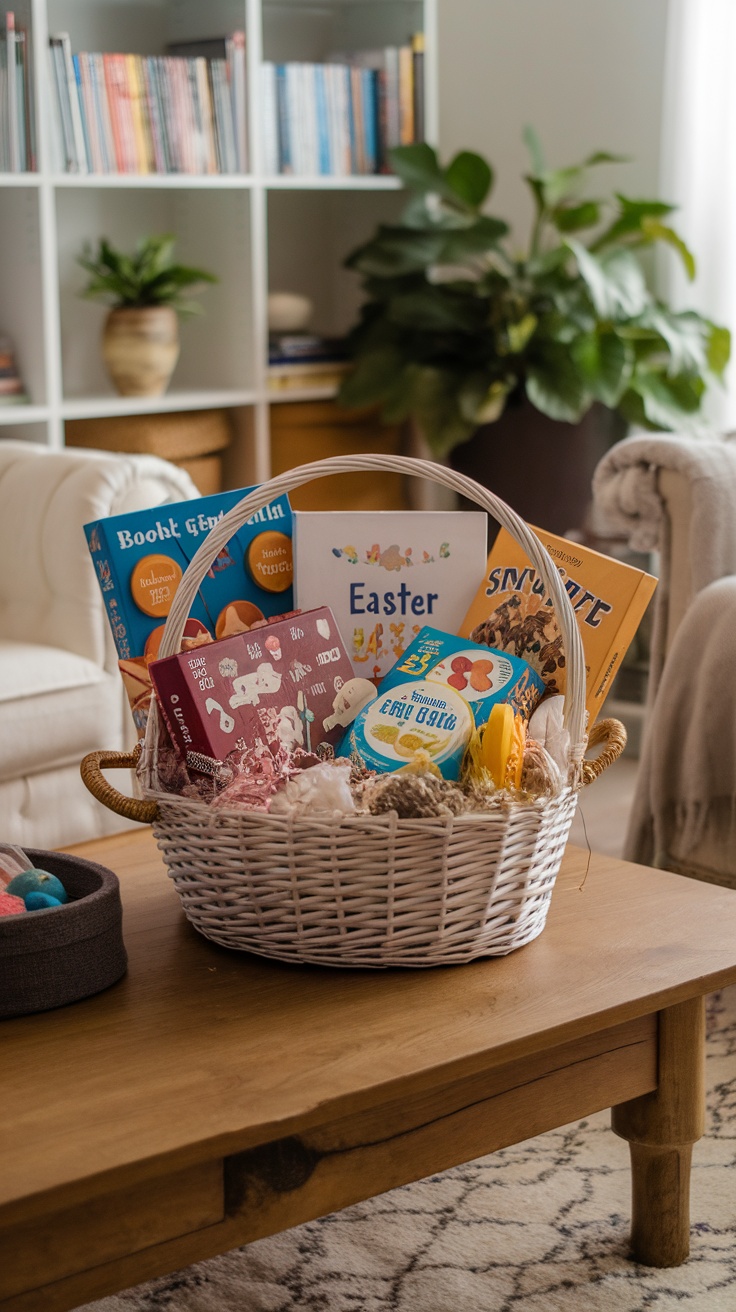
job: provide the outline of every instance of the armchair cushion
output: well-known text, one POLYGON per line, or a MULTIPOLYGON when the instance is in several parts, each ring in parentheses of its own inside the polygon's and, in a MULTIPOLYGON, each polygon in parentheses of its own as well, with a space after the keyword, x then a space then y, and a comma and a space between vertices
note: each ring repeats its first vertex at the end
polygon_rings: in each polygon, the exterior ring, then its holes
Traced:
POLYGON ((112 675, 93 662, 63 649, 0 639, 0 783, 39 771, 47 771, 71 764, 78 765, 87 752, 121 740, 123 708, 118 674, 112 675))

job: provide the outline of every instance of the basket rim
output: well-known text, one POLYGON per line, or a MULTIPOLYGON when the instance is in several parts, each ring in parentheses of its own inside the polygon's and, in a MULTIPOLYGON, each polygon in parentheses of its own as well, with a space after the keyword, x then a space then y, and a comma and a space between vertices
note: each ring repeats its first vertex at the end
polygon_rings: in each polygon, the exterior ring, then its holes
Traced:
POLYGON ((442 828, 475 827, 501 822, 508 823, 517 817, 521 819, 536 813, 559 810, 573 798, 577 798, 578 790, 568 782, 558 795, 552 796, 530 797, 526 801, 506 800, 510 795, 499 791, 496 802, 491 798, 492 807, 485 811, 448 815, 402 818, 394 810, 379 814, 325 811, 321 817, 293 815, 274 815, 269 811, 232 807, 213 807, 203 799, 186 797, 151 788, 143 789, 146 800, 156 801, 160 809, 160 816, 154 823, 154 828, 166 825, 166 811, 170 809, 206 819, 214 832, 236 821, 239 828, 245 824, 288 832, 299 829, 306 833, 334 832, 337 828, 358 829, 365 827, 405 831, 442 828))

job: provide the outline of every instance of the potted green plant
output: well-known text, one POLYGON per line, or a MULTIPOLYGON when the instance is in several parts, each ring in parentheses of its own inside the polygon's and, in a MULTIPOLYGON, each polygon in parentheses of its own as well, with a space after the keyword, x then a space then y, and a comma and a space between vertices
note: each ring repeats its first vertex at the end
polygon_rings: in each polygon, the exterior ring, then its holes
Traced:
POLYGON ((184 298, 184 293, 196 286, 218 281, 214 274, 175 263, 173 257, 175 238, 169 235, 156 235, 140 240, 131 256, 115 250, 106 238, 101 239, 96 252, 87 245, 77 261, 92 277, 81 293, 86 298, 100 298, 112 305, 103 329, 102 354, 110 377, 120 395, 155 396, 165 393, 179 356, 179 317, 199 312, 200 306, 184 298))
POLYGON ((434 456, 449 460, 511 501, 521 513, 548 528, 564 532, 578 513, 560 502, 573 491, 587 501, 593 467, 613 435, 621 435, 629 421, 648 429, 683 431, 699 423, 704 392, 712 379, 721 378, 730 353, 730 333, 692 311, 675 314, 647 286, 641 254, 660 241, 674 247, 692 278, 694 258, 667 220, 674 207, 658 200, 633 200, 619 193, 607 203, 582 194, 591 168, 621 159, 600 151, 570 169, 547 169, 534 131, 525 131, 533 165, 526 179, 534 200, 534 223, 526 252, 510 249, 508 224, 483 210, 493 184, 493 168, 480 155, 462 151, 444 168, 429 144, 400 147, 391 152, 393 168, 413 194, 398 224, 382 227, 345 261, 362 279, 366 300, 348 341, 354 365, 337 398, 345 407, 379 405, 384 421, 416 420, 434 456), (516 471, 516 486, 509 495, 508 477, 516 471))

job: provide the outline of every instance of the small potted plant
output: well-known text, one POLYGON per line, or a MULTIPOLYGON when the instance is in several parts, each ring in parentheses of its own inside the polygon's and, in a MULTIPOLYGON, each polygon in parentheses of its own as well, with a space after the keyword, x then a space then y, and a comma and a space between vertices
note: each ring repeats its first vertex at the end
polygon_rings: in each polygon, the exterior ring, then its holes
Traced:
POLYGON ((87 245, 77 261, 91 278, 82 293, 83 297, 104 299, 111 307, 103 329, 102 352, 107 370, 118 393, 129 396, 158 396, 165 392, 179 356, 179 317, 200 312, 198 304, 184 299, 184 293, 195 286, 218 281, 212 273, 173 263, 175 238, 168 234, 141 239, 131 256, 115 250, 105 238, 101 239, 96 252, 87 245))
POLYGON ((582 194, 591 168, 620 159, 600 151, 573 168, 548 170, 534 132, 525 130, 532 163, 527 181, 535 204, 529 247, 522 254, 509 245, 507 223, 483 211, 494 180, 490 164, 477 154, 462 151, 445 167, 426 143, 397 148, 391 156, 394 169, 414 195, 397 225, 383 226, 347 259, 347 267, 361 275, 366 299, 348 342, 354 365, 337 398, 345 406, 380 405, 385 422, 416 421, 432 451, 512 502, 522 515, 554 531, 556 513, 563 533, 585 509, 593 467, 609 442, 631 422, 648 429, 686 431, 701 422, 701 402, 708 383, 722 377, 730 352, 729 332, 693 312, 675 313, 649 290, 640 256, 655 243, 666 242, 679 254, 692 278, 694 258, 668 222, 673 206, 657 200, 634 200, 620 194, 605 202, 582 194), (568 508, 572 492, 584 498, 583 507, 568 508))

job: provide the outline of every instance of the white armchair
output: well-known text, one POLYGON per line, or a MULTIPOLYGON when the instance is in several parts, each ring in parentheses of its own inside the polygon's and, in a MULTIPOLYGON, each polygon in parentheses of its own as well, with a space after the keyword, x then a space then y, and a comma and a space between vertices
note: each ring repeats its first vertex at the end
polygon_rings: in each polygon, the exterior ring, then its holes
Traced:
POLYGON ((634 436, 614 446, 599 464, 593 481, 597 510, 638 549, 658 551, 660 581, 655 597, 649 695, 639 774, 624 852, 627 858, 736 888, 736 623, 736 440, 730 438, 691 439, 669 435, 634 436))
POLYGON ((125 822, 105 810, 86 790, 79 775, 79 762, 88 751, 103 748, 122 751, 133 744, 135 736, 103 604, 82 526, 94 519, 197 496, 197 489, 187 474, 167 462, 151 456, 124 456, 80 449, 53 451, 34 443, 0 440, 0 840, 51 848, 95 837, 124 827, 125 822))

